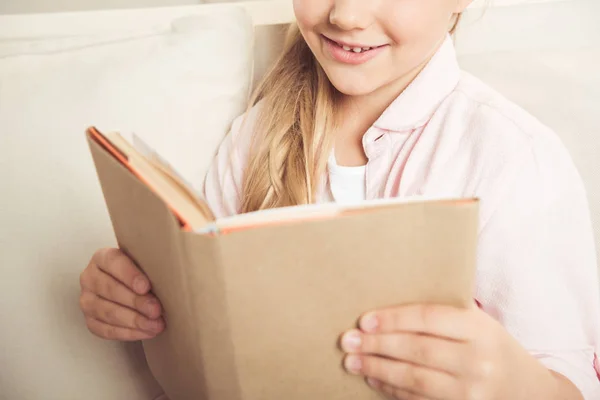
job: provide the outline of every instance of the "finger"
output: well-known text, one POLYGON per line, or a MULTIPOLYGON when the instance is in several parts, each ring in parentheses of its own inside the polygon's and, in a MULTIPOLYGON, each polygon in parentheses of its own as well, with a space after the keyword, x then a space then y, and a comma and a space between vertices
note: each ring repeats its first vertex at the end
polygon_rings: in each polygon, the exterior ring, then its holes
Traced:
POLYGON ((375 355, 410 363, 456 375, 461 371, 464 364, 460 355, 466 353, 465 342, 450 341, 436 337, 411 333, 377 334, 365 334, 358 330, 353 330, 346 333, 342 338, 342 348, 346 353, 375 355))
POLYGON ((103 339, 123 341, 135 341, 152 339, 155 335, 150 334, 142 331, 109 325, 100 321, 94 319, 90 317, 86 317, 86 323, 89 330, 95 335, 103 339))
POLYGON ((359 325, 362 330, 369 333, 392 333, 396 332, 419 333, 446 338, 452 340, 467 341, 472 339, 474 329, 474 311, 470 309, 462 309, 446 306, 418 304, 386 309, 368 313, 361 317, 359 325))
POLYGON ((93 262, 104 272, 113 277, 138 294, 143 295, 148 293, 151 288, 150 282, 146 275, 137 267, 131 259, 120 250, 111 248, 98 251, 93 258, 93 262))
POLYGON ((344 366, 350 373, 364 376, 368 378, 374 379, 397 389, 432 399, 461 399, 460 394, 460 382, 453 376, 442 372, 407 363, 374 356, 370 356, 348 355, 344 362, 344 366))
POLYGON ((151 294, 142 295, 138 295, 124 285, 120 282, 97 267, 92 266, 86 275, 82 277, 81 284, 83 291, 89 291, 109 301, 126 306, 143 314, 151 319, 156 319, 161 316, 162 310, 160 303, 156 297, 151 294))
POLYGON ((400 389, 394 387, 383 383, 374 379, 368 378, 367 382, 373 389, 385 395, 387 398, 397 400, 431 400, 430 398, 421 396, 417 394, 400 389))
POLYGON ((164 322, 162 319, 150 320, 138 312, 111 302, 97 296, 89 292, 83 292, 80 298, 80 305, 85 315, 108 325, 136 330, 140 330, 152 335, 156 335, 164 330, 164 322))

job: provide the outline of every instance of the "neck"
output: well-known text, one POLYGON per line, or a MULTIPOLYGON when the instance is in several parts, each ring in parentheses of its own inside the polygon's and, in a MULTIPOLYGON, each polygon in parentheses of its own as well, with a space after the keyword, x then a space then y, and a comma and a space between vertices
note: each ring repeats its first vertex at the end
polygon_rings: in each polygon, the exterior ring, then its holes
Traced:
POLYGON ((374 124, 381 115, 389 106, 406 88, 414 79, 422 69, 421 67, 391 84, 385 86, 370 94, 359 96, 347 96, 343 98, 342 107, 342 124, 336 134, 335 146, 336 158, 339 165, 350 166, 364 165, 368 161, 362 145, 362 138, 367 130, 374 124))
POLYGON ((404 91, 425 67, 426 63, 424 63, 395 81, 367 94, 358 96, 346 96, 344 99, 343 108, 345 116, 353 120, 355 124, 365 127, 365 130, 372 126, 384 112, 404 91))

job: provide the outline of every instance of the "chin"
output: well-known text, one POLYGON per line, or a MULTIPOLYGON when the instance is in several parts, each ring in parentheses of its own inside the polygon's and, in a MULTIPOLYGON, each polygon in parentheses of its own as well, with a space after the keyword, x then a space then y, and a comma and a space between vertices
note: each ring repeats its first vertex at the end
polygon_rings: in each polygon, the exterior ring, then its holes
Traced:
POLYGON ((353 75, 349 76, 346 74, 340 74, 333 72, 326 72, 329 79, 332 84, 338 91, 347 96, 364 96, 375 92, 378 88, 376 83, 362 77, 358 77, 353 75))

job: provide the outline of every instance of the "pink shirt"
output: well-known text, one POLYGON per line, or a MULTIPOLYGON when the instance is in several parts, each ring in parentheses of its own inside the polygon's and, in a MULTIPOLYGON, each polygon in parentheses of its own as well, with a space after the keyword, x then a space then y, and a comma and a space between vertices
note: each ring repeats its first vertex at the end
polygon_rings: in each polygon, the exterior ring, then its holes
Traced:
MULTIPOLYGON (((366 169, 366 199, 422 195, 429 197, 478 197, 481 201, 477 286, 475 297, 485 311, 498 320, 524 347, 547 367, 568 377, 583 393, 586 400, 600 400, 600 384, 594 365, 595 355, 600 349, 600 301, 597 266, 591 221, 584 185, 567 151, 555 133, 527 113, 475 78, 460 70, 452 42, 449 37, 429 64, 416 79, 393 103, 364 135, 363 143, 368 162, 366 169)), ((242 130, 242 116, 234 122, 231 133, 224 141, 206 178, 205 193, 211 207, 219 217, 240 213, 241 184, 256 112, 254 108, 242 130)), ((323 186, 319 201, 327 201, 327 187, 323 186)))

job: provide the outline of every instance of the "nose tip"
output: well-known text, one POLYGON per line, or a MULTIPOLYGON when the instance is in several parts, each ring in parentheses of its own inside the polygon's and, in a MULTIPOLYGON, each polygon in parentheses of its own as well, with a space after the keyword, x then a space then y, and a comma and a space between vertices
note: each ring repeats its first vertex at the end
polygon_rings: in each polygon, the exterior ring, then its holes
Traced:
MULTIPOLYGON (((343 30, 364 29, 369 26, 369 18, 367 10, 362 7, 355 6, 348 4, 340 5, 338 4, 333 7, 330 13, 329 19, 331 24, 336 26, 343 30)), ((364 2, 369 0, 360 0, 364 2)))
POLYGON ((344 16, 342 17, 339 13, 335 11, 331 13, 330 18, 330 22, 335 25, 342 27, 349 25, 350 25, 354 22, 355 23, 356 18, 352 16, 344 16))

